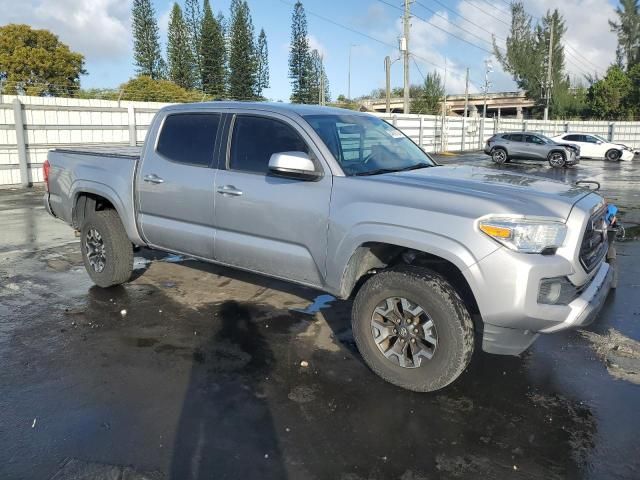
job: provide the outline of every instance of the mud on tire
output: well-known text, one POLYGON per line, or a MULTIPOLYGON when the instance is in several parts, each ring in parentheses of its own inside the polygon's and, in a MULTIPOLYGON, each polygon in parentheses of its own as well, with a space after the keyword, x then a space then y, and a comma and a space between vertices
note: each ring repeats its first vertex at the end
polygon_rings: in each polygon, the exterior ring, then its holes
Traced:
POLYGON ((92 212, 86 217, 81 229, 81 247, 84 264, 87 271, 92 280, 96 285, 104 288, 124 283, 130 279, 133 267, 133 248, 120 219, 116 211, 111 209, 92 212), (96 260, 96 251, 103 253, 104 261, 96 260))
POLYGON ((473 324, 466 306, 456 291, 442 276, 428 269, 411 266, 404 266, 387 270, 377 274, 366 281, 356 296, 352 312, 352 324, 353 334, 360 353, 367 364, 374 372, 387 381, 403 388, 419 392, 428 392, 441 389, 450 384, 460 376, 470 362, 474 348, 474 331, 473 324), (430 359, 420 358, 413 368, 406 368, 394 362, 383 353, 376 342, 372 318, 379 305, 387 299, 394 297, 405 298, 420 306, 435 326, 437 334, 437 343, 430 359))

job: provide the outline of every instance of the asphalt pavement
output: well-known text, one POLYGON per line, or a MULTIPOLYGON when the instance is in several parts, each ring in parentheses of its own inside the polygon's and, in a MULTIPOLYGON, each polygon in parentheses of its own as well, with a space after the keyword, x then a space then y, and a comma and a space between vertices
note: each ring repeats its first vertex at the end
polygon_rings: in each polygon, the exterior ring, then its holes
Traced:
POLYGON ((615 163, 585 160, 575 168, 553 170, 542 164, 514 162, 497 168, 482 154, 437 157, 441 163, 462 163, 549 177, 569 182, 587 178, 601 182, 603 195, 619 205, 630 239, 619 244, 620 286, 609 298, 596 323, 585 330, 543 336, 522 357, 502 357, 476 352, 469 368, 456 383, 435 394, 417 394, 389 385, 366 368, 355 347, 350 330, 350 304, 319 292, 183 258, 142 250, 136 253, 134 281, 124 286, 103 290, 92 285, 82 265, 78 241, 69 227, 47 215, 41 204, 42 190, 0 190, 0 479, 402 479, 640 479, 640 349, 640 242, 636 241, 640 219, 640 161, 615 163))

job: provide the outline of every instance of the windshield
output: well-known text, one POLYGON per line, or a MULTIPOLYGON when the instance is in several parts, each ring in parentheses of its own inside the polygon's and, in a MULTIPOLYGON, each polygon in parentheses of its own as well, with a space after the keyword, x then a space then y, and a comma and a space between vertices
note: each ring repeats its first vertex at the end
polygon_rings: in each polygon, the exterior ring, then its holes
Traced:
POLYGON ((539 138, 543 140, 546 144, 555 144, 556 142, 548 137, 542 134, 536 134, 539 138))
POLYGON ((320 137, 339 163, 346 175, 371 175, 436 166, 426 153, 395 127, 380 119, 372 116, 344 114, 346 115, 309 115, 304 118, 320 137))

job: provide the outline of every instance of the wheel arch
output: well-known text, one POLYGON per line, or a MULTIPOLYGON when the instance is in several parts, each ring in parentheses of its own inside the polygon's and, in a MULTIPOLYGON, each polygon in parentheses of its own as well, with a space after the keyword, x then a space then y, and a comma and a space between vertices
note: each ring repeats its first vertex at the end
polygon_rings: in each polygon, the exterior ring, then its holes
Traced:
POLYGON ((475 294, 467 277, 464 272, 468 269, 459 259, 452 255, 443 255, 443 251, 437 253, 423 249, 420 250, 402 245, 382 242, 367 242, 358 246, 352 255, 343 273, 340 292, 342 298, 354 297, 366 280, 380 271, 400 265, 413 265, 431 269, 449 281, 459 294, 472 314, 480 314, 475 294))
POLYGON ((137 245, 144 245, 145 243, 139 234, 135 220, 135 212, 128 211, 135 206, 127 207, 115 190, 107 185, 101 183, 89 181, 78 181, 74 183, 70 197, 71 201, 71 223, 74 228, 79 229, 85 217, 89 212, 109 208, 115 210, 121 221, 130 240, 137 245))

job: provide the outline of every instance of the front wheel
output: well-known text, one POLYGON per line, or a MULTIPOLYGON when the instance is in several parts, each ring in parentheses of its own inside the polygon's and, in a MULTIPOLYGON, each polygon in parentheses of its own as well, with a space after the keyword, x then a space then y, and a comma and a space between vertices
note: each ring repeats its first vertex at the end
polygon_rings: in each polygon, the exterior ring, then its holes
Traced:
POLYGON ((619 161, 622 155, 620 151, 615 149, 611 149, 606 152, 605 156, 608 161, 619 161))
POLYGON ((98 286, 104 288, 125 283, 130 279, 133 268, 133 248, 120 219, 115 210, 109 210, 93 211, 84 221, 81 231, 81 240, 82 254, 85 267, 93 282, 98 286))
POLYGON ((470 361, 474 346, 474 335, 473 324, 465 305, 456 291, 443 277, 427 269, 409 266, 382 271, 370 278, 362 287, 355 298, 352 314, 353 334, 360 353, 367 364, 374 372, 387 381, 403 388, 420 392, 427 392, 442 389, 460 376, 470 361))
POLYGON ((566 159, 565 155, 561 152, 551 152, 548 157, 548 161, 551 167, 556 168, 561 168, 565 166, 566 166, 566 159))

